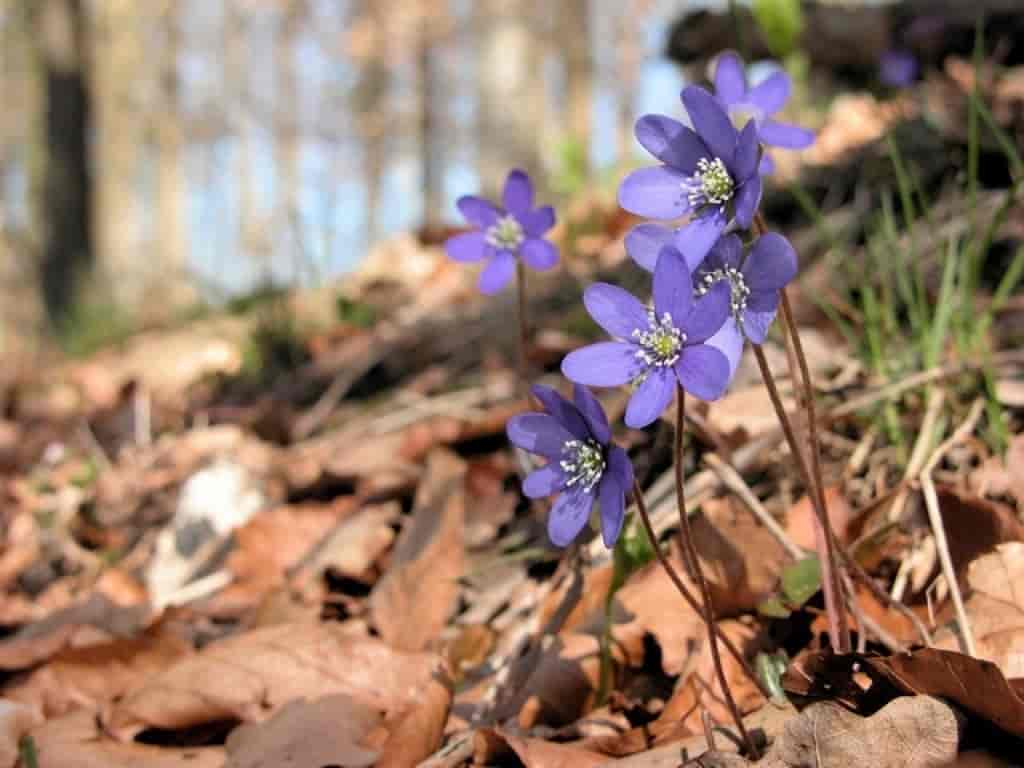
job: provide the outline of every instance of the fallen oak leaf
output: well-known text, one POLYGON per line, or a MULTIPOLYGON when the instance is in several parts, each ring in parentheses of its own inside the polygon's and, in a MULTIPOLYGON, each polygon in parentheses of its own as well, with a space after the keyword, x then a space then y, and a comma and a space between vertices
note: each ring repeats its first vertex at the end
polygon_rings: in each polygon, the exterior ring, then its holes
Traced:
POLYGON ((391 567, 374 587, 369 599, 370 613, 382 637, 394 647, 411 651, 422 650, 439 635, 456 606, 460 587, 458 581, 464 570, 463 524, 465 512, 465 462, 446 450, 439 449, 429 454, 426 476, 417 493, 412 518, 406 524, 396 543, 391 567))
POLYGON ((555 743, 539 739, 516 736, 498 729, 482 729, 477 731, 474 737, 474 765, 483 765, 504 764, 505 760, 513 755, 520 761, 525 768, 591 768, 609 761, 607 756, 575 745, 555 743))
POLYGON ((355 635, 343 624, 279 624, 247 632, 216 642, 138 685, 104 713, 104 725, 118 739, 127 740, 146 728, 179 729, 216 721, 237 720, 248 722, 264 720, 285 703, 297 698, 316 698, 341 692, 391 715, 417 700, 428 681, 437 658, 432 654, 399 652, 376 639, 355 635))
POLYGON ((229 758, 224 768, 305 768, 309 766, 343 765, 349 768, 361 768, 375 764, 378 752, 361 745, 364 739, 383 719, 378 711, 344 694, 336 694, 311 701, 294 701, 285 705, 268 720, 257 724, 244 724, 231 732, 225 745, 229 758))
POLYGON ((412 768, 435 752, 441 743, 452 702, 453 684, 444 667, 438 669, 419 700, 395 722, 376 762, 376 768, 412 768))

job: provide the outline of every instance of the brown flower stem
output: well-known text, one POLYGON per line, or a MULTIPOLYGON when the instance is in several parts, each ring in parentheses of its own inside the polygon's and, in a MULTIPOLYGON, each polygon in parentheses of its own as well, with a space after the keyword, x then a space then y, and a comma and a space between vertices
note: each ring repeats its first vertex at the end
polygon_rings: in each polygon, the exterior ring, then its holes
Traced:
POLYGON ((726 679, 719 652, 713 602, 693 540, 692 531, 685 504, 682 438, 685 422, 685 390, 677 383, 677 410, 675 448, 675 471, 677 506, 680 522, 680 536, 684 550, 688 555, 702 597, 704 618, 707 628, 714 669, 727 704, 742 739, 750 755, 756 758, 757 754, 756 748, 747 731, 736 703, 726 679))
POLYGON ((824 512, 821 499, 810 475, 804 455, 797 441, 790 418, 786 413, 775 381, 761 346, 751 344, 764 382, 802 481, 806 487, 818 523, 815 527, 816 541, 822 572, 822 584, 829 627, 830 644, 835 652, 843 648, 842 641, 845 613, 841 605, 833 558, 833 549, 829 546, 828 529, 821 522, 824 512))
MULTIPOLYGON (((660 546, 647 509, 642 489, 638 481, 634 479, 633 493, 641 521, 651 546, 661 566, 689 607, 699 615, 702 614, 702 607, 665 555, 660 546)), ((757 687, 766 700, 771 700, 772 694, 750 666, 745 658, 730 638, 721 631, 717 623, 714 627, 719 639, 736 662, 740 665, 747 676, 757 687)))
MULTIPOLYGON (((790 447, 802 470, 803 479, 817 519, 816 536, 821 563, 823 585, 830 584, 830 588, 825 588, 826 606, 829 615, 831 643, 835 651, 845 653, 851 650, 850 634, 842 598, 843 592, 841 564, 837 555, 838 545, 828 514, 820 458, 820 445, 813 388, 808 364, 787 292, 784 287, 780 292, 783 326, 792 379, 796 384, 798 371, 801 384, 795 387, 807 417, 811 461, 809 469, 790 425, 787 436, 793 435, 790 447)), ((760 350, 755 344, 759 365, 766 384, 775 382, 760 350)), ((780 422, 787 418, 776 389, 772 399, 780 422)), ((760 235, 768 230, 762 214, 758 211, 755 216, 755 231, 760 235)))

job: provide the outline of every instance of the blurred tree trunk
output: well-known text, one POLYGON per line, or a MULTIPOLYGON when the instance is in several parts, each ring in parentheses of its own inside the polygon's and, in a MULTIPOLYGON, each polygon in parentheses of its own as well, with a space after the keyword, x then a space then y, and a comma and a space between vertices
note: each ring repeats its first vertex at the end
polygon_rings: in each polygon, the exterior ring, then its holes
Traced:
POLYGON ((528 172, 537 184, 542 184, 540 142, 543 113, 540 62, 530 17, 524 14, 519 3, 512 0, 479 0, 474 5, 477 46, 479 97, 477 133, 479 168, 483 188, 487 194, 495 195, 510 168, 519 167, 528 172))
MULTIPOLYGON (((443 92, 436 88, 438 62, 434 58, 434 44, 443 19, 429 13, 427 8, 418 29, 417 42, 417 59, 419 83, 419 144, 421 159, 423 198, 424 202, 423 225, 426 230, 433 230, 441 225, 443 212, 443 179, 444 157, 443 145, 437 141, 440 120, 445 112, 437 108, 443 92)), ((436 12, 443 15, 443 8, 437 8, 436 12)))
POLYGON ((142 207, 139 192, 138 177, 142 129, 136 84, 143 67, 140 16, 142 5, 133 0, 93 0, 95 32, 91 50, 97 133, 94 143, 94 166, 97 170, 96 188, 97 200, 92 212, 97 238, 98 290, 109 294, 98 298, 112 301, 121 310, 134 311, 142 300, 146 270, 140 247, 142 207))
POLYGON ((48 318, 59 327, 66 323, 79 296, 79 289, 94 264, 90 220, 91 186, 88 158, 90 107, 88 82, 88 25, 82 0, 26 0, 22 8, 33 47, 32 55, 36 93, 35 118, 29 139, 30 233, 31 246, 38 257, 39 277, 43 302, 48 318))
POLYGON ((159 79, 159 117, 156 127, 158 158, 157 185, 157 248, 160 255, 159 262, 148 276, 147 292, 158 296, 161 302, 147 302, 147 306, 156 307, 163 313, 179 309, 196 298, 190 287, 188 271, 189 247, 189 226, 186 201, 187 183, 185 160, 185 140, 180 92, 181 83, 178 69, 181 46, 181 27, 180 8, 176 0, 165 0, 159 16, 163 34, 159 79))
POLYGON ((275 55, 277 100, 274 151, 278 182, 276 215, 274 219, 277 236, 284 245, 284 251, 293 264, 292 279, 298 279, 304 267, 300 226, 300 188, 301 184, 299 127, 301 118, 299 94, 300 80, 297 69, 297 53, 296 46, 304 14, 304 0, 287 0, 284 7, 277 34, 275 55))
POLYGON ((390 123, 391 117, 388 99, 391 80, 389 40, 387 29, 389 0, 362 0, 360 17, 365 20, 370 39, 366 41, 366 55, 361 57, 360 76, 353 93, 353 107, 363 148, 363 173, 366 192, 367 222, 366 229, 368 242, 374 243, 380 236, 379 212, 380 192, 386 163, 390 132, 395 129, 390 123))
POLYGON ((590 0, 563 0, 559 3, 558 38, 564 46, 566 73, 566 91, 564 105, 563 123, 564 129, 573 140, 580 143, 582 151, 579 158, 581 165, 579 169, 585 177, 590 175, 590 147, 592 131, 593 87, 593 63, 591 45, 591 23, 590 0))
POLYGON ((617 48, 618 52, 618 125, 617 130, 618 158, 620 162, 628 161, 634 150, 634 105, 633 96, 638 82, 641 56, 640 41, 640 15, 644 9, 639 8, 634 0, 625 0, 619 19, 617 48))

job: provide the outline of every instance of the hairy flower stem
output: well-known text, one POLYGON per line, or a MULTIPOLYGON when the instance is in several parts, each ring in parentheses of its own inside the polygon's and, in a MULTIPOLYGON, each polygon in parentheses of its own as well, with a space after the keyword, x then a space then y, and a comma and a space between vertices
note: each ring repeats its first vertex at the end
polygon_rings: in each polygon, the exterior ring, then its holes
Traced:
MULTIPOLYGON (((651 546, 662 568, 689 607, 698 614, 702 614, 702 607, 665 555, 660 546, 644 500, 643 491, 638 481, 634 479, 633 493, 641 521, 651 546)), ((721 631, 719 626, 715 623, 714 628, 719 639, 733 658, 742 668, 747 677, 754 683, 765 698, 769 700, 773 697, 764 682, 760 679, 731 639, 721 631)))
POLYGON ((725 676, 720 657, 713 604, 709 588, 694 544, 692 531, 685 504, 683 453, 683 433, 685 425, 685 390, 677 383, 677 411, 675 439, 675 472, 677 507, 680 521, 680 537, 684 552, 689 560, 693 575, 700 589, 703 605, 703 615, 707 630, 714 669, 728 707, 749 753, 753 757, 757 757, 757 751, 745 727, 739 710, 725 676))
POLYGON ((837 583, 834 550, 830 543, 831 526, 827 522, 827 515, 816 487, 808 469, 804 454, 799 445, 789 417, 786 413, 775 380, 760 345, 752 345, 762 377, 791 452, 796 463, 802 481, 807 488, 808 496, 815 512, 817 524, 815 528, 816 542, 822 569, 822 584, 829 627, 830 643, 834 651, 841 652, 845 617, 840 600, 841 593, 837 583))
POLYGON ((516 263, 517 285, 519 339, 518 362, 518 376, 520 393, 530 398, 531 404, 535 402, 530 390, 530 384, 528 366, 528 354, 529 332, 527 317, 527 294, 526 273, 525 264, 518 258, 516 263))
MULTIPOLYGON (((837 553, 839 548, 828 514, 820 458, 820 447, 813 387, 808 364, 786 289, 780 290, 782 315, 787 351, 791 364, 791 375, 795 383, 799 371, 800 385, 796 387, 802 405, 806 412, 811 456, 809 467, 794 438, 789 447, 803 469, 803 479, 817 519, 816 537, 822 569, 822 584, 831 586, 824 589, 830 624, 830 639, 833 650, 844 653, 852 650, 846 612, 844 608, 841 567, 837 553), (795 370, 792 361, 795 357, 796 363, 795 370), (831 608, 829 597, 831 591, 831 608)), ((757 211, 754 222, 755 232, 760 236, 768 230, 763 214, 757 211)), ((761 350, 755 345, 762 374, 767 385, 770 379, 774 385, 770 370, 763 362, 761 350)), ((780 422, 788 419, 782 406, 776 389, 773 400, 780 422)), ((793 434, 791 424, 788 433, 793 434)))

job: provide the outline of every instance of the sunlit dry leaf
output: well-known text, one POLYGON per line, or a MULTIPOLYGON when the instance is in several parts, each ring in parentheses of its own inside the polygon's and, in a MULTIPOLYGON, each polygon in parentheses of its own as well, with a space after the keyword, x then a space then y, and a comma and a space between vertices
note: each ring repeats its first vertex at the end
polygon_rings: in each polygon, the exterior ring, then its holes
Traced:
POLYGON ((0 768, 13 768, 19 756, 19 743, 23 735, 42 722, 43 717, 37 709, 22 703, 5 699, 0 699, 0 768))
POLYGON ((1019 510, 1024 509, 1024 435, 1012 436, 1005 456, 993 456, 984 461, 979 467, 971 472, 969 479, 971 487, 981 496, 997 497, 1006 497, 1014 499, 1019 510))
POLYGON ((237 635, 210 645, 133 688, 104 716, 108 731, 125 740, 148 727, 173 729, 222 720, 261 721, 284 703, 296 698, 316 698, 342 692, 374 708, 393 713, 417 699, 430 676, 436 656, 398 652, 376 639, 348 635, 344 624, 300 624, 273 626, 237 635))
POLYGON ((1024 526, 1017 517, 1013 509, 1005 504, 981 498, 974 494, 949 486, 937 486, 941 514, 946 532, 951 556, 960 579, 970 562, 1004 542, 1024 541, 1024 526))
MULTIPOLYGON (((785 530, 793 542, 807 550, 816 550, 814 528, 816 516, 808 496, 804 495, 787 513, 785 530)), ((825 498, 829 519, 838 541, 844 544, 849 543, 851 533, 850 529, 855 516, 854 512, 841 489, 833 485, 825 489, 825 498)))
POLYGON ((412 707, 389 728, 390 733, 382 748, 376 764, 377 768, 411 768, 430 755, 440 746, 452 701, 453 685, 446 672, 438 668, 422 695, 412 707))
MULTIPOLYGON (((1024 678, 1024 543, 1012 542, 997 546, 996 550, 973 561, 967 569, 967 581, 971 592, 965 604, 979 657, 990 661, 997 665, 1007 679, 1024 678)), ((935 637, 937 647, 953 650, 960 649, 954 627, 948 627, 935 637)))
POLYGON ((455 607, 464 564, 463 528, 465 501, 464 483, 466 464, 449 452, 438 450, 428 460, 426 476, 418 491, 411 520, 407 522, 395 545, 391 568, 377 584, 370 596, 370 610, 381 636, 395 647, 407 650, 421 650, 438 635, 455 607))
POLYGON ((863 718, 832 702, 820 702, 812 705, 787 723, 782 733, 769 752, 758 765, 764 768, 801 768, 805 766, 833 766, 837 768, 858 768, 865 765, 874 768, 938 768, 956 757, 961 728, 958 717, 948 705, 938 699, 925 696, 899 697, 868 718, 863 718))
POLYGON ((150 746, 134 743, 121 743, 112 739, 101 731, 95 713, 82 709, 49 721, 29 732, 36 748, 39 768, 222 768, 226 756, 222 747, 180 748, 150 746))
POLYGON ((6 696, 34 707, 49 718, 60 716, 79 706, 95 710, 104 702, 114 699, 150 675, 160 672, 191 651, 191 646, 158 625, 141 636, 83 648, 67 648, 59 652, 46 664, 32 673, 26 680, 7 689, 6 696))
POLYGON ((226 743, 228 758, 225 768, 305 768, 313 766, 340 765, 353 768, 373 765, 378 753, 362 745, 362 741, 381 721, 380 712, 342 693, 310 701, 295 701, 285 705, 267 721, 257 724, 245 724, 232 731, 226 743))

